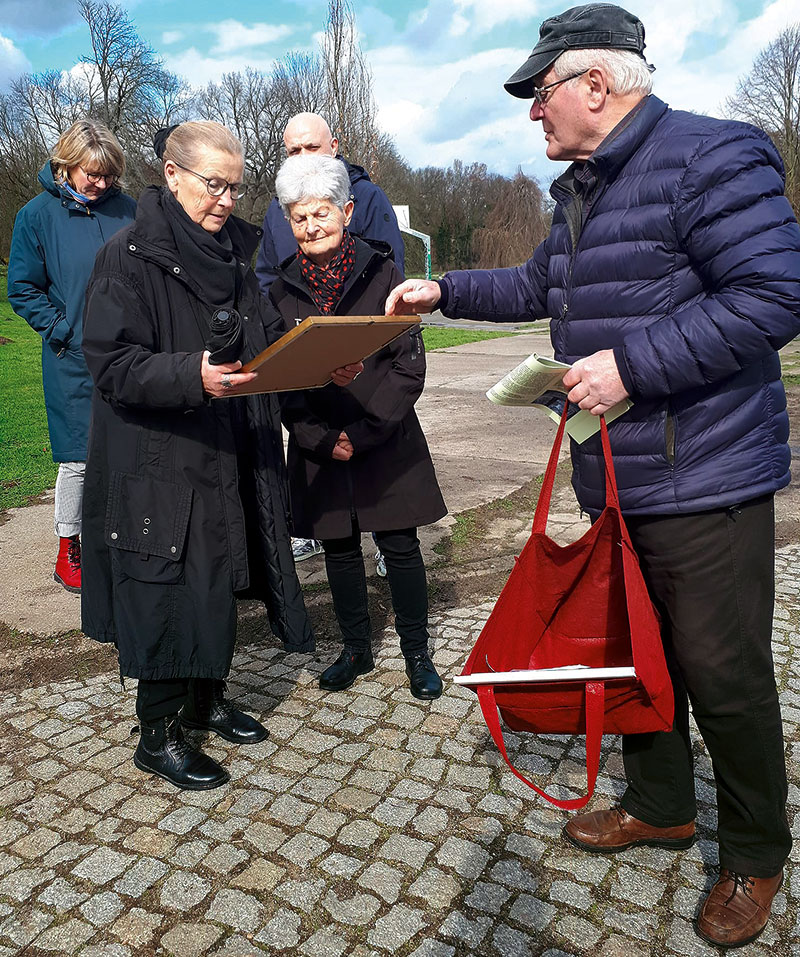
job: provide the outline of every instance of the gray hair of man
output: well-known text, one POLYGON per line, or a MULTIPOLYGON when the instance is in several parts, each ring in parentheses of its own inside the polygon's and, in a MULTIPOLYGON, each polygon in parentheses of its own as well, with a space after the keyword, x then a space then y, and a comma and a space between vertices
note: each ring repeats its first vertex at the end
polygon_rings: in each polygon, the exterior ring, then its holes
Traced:
POLYGON ((652 93, 652 74, 645 60, 637 54, 627 51, 612 49, 577 49, 566 51, 557 58, 552 66, 557 80, 598 67, 605 71, 612 92, 621 96, 639 94, 644 97, 652 93))
POLYGON ((290 156, 281 166, 276 178, 275 185, 278 201, 284 214, 288 220, 290 207, 295 203, 316 200, 327 200, 342 210, 351 198, 350 179, 344 163, 332 156, 313 154, 290 156))

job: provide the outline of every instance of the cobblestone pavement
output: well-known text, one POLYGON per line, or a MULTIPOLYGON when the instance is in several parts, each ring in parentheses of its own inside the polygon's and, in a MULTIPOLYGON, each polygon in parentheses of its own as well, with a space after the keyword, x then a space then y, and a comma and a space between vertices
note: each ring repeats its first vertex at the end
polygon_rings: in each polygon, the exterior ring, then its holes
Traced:
MULTIPOLYGON (((2 749, 6 757, 0 780, 0 954, 148 955, 243 955, 288 953, 313 957, 385 954, 443 957, 451 955, 701 955, 718 953, 698 940, 691 926, 701 895, 714 882, 714 794, 709 760, 696 740, 701 841, 689 852, 639 849, 611 857, 583 855, 563 842, 560 832, 565 816, 544 804, 507 771, 490 740, 472 693, 450 685, 440 701, 416 702, 408 692, 395 636, 382 637, 376 669, 343 694, 322 694, 315 679, 335 649, 327 642, 318 661, 265 645, 244 647, 234 660, 230 695, 264 719, 272 733, 267 742, 245 749, 210 740, 205 747, 231 771, 231 784, 211 792, 182 792, 133 768, 133 687, 122 692, 113 674, 0 695, 2 749)), ((800 593, 795 575, 800 545, 780 550, 775 648, 790 760, 790 814, 798 836, 800 793, 800 656, 795 649, 800 619, 800 593)), ((552 787, 579 792, 583 780, 581 740, 508 735, 509 748, 519 765, 552 787)), ((761 939, 740 953, 781 957, 800 953, 800 869, 790 863, 773 919, 761 939)), ((436 662, 445 674, 459 671, 492 605, 454 609, 433 621, 436 662)), ((594 807, 602 806, 622 791, 619 739, 607 739, 594 807)))

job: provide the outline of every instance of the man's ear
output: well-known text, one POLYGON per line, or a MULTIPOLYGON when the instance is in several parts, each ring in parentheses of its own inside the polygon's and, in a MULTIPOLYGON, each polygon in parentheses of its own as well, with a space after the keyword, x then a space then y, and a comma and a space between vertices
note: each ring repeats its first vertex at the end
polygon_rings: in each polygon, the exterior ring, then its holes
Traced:
POLYGON ((335 157, 338 153, 339 141, 337 137, 333 137, 331 140, 331 155, 335 157))
POLYGON ((592 67, 584 77, 589 87, 588 105, 590 110, 600 110, 605 104, 606 98, 610 93, 610 89, 608 84, 608 80, 602 68, 598 67, 592 67))

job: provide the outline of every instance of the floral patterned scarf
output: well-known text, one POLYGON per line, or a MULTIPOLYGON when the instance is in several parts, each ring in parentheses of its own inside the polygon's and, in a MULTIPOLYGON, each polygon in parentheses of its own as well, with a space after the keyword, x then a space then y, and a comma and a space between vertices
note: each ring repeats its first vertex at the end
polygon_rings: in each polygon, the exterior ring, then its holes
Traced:
POLYGON ((325 270, 309 260, 302 252, 298 252, 298 258, 301 274, 307 286, 312 299, 322 316, 332 314, 342 296, 346 279, 353 270, 355 262, 355 242, 345 228, 340 249, 325 270))

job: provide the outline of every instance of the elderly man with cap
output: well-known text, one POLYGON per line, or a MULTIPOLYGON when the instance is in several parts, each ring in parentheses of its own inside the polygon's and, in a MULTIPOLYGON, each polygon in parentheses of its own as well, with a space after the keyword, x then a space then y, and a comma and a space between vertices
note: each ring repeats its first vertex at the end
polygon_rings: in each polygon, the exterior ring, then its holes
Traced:
MULTIPOLYGON (((296 115, 288 121, 284 134, 284 145, 288 156, 310 154, 335 156, 345 165, 350 181, 351 196, 354 206, 349 232, 367 241, 387 243, 399 272, 404 273, 404 244, 393 207, 382 189, 372 182, 366 171, 360 166, 349 163, 338 152, 339 141, 332 133, 326 121, 319 114, 304 112, 296 115)), ((263 293, 267 295, 270 287, 278 275, 278 267, 286 260, 297 255, 298 245, 291 228, 275 197, 268 208, 263 225, 263 234, 257 257, 255 271, 263 293)), ((322 552, 322 543, 315 540, 292 538, 292 548, 295 561, 299 562, 322 552)), ((379 549, 376 554, 378 574, 385 576, 387 566, 379 549)))
MULTIPOLYGON (((614 852, 640 845, 682 849, 694 843, 696 811, 689 704, 711 758, 717 789, 720 876, 701 907, 696 926, 701 938, 723 947, 742 946, 762 933, 792 844, 786 817, 787 785, 782 729, 771 648, 774 589, 774 493, 789 483, 788 419, 777 351, 800 331, 800 230, 783 191, 783 163, 766 133, 746 124, 676 111, 651 94, 651 70, 644 58, 644 29, 639 19, 611 3, 575 7, 545 22, 530 58, 505 84, 511 95, 532 100, 530 119, 543 125, 549 159, 572 161, 550 188, 556 204, 551 234, 519 268, 449 273, 438 283, 407 281, 390 294, 386 313, 409 313, 440 308, 447 315, 507 321, 550 316, 555 357, 573 365, 563 378, 570 401, 598 415, 628 395, 635 404, 609 428, 623 512, 662 626, 675 691, 676 715, 673 731, 622 737, 627 787, 618 807, 576 815, 564 828, 568 841, 590 852, 614 852)), ((596 516, 604 504, 603 460, 598 438, 572 447, 573 483, 580 505, 596 516)))

